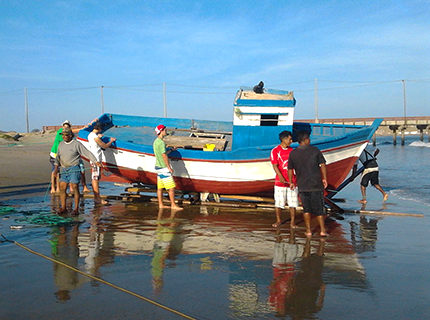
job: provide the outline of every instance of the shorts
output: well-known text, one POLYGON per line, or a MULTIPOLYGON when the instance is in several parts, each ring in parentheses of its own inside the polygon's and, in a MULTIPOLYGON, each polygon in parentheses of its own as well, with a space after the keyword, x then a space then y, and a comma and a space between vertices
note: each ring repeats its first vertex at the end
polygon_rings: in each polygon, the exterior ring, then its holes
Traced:
POLYGON ((101 168, 96 165, 95 163, 91 162, 90 161, 91 169, 92 180, 100 180, 101 176, 101 168))
POLYGON ((287 187, 280 187, 275 185, 274 190, 275 207, 283 209, 285 208, 285 204, 287 203, 289 207, 293 208, 297 208, 299 204, 298 201, 298 190, 296 187, 293 191, 291 188, 287 187))
POLYGON ((67 168, 60 167, 60 177, 59 181, 68 183, 77 184, 80 182, 81 177, 81 173, 79 165, 75 166, 74 166, 67 168))
POLYGON ((323 192, 321 191, 312 191, 308 192, 299 192, 303 208, 303 212, 306 213, 310 213, 316 216, 322 215, 326 215, 325 209, 323 192))
POLYGON ((52 172, 54 172, 55 168, 55 158, 54 158, 50 156, 50 159, 49 160, 52 166, 52 172))
POLYGON ((155 167, 155 168, 157 172, 157 189, 164 189, 168 190, 176 187, 172 174, 170 172, 167 167, 165 168, 155 167))
POLYGON ((365 187, 367 187, 370 180, 372 186, 379 184, 379 171, 372 171, 362 176, 360 184, 365 187))

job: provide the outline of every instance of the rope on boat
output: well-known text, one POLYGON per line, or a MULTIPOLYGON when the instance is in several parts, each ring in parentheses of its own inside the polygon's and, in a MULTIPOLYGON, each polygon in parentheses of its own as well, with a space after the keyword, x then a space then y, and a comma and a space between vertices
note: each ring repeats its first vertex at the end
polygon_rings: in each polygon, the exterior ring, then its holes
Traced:
POLYGON ((5 239, 0 242, 8 242, 13 243, 31 253, 63 266, 92 279, 100 282, 107 285, 145 301, 165 310, 176 314, 182 317, 187 319, 196 320, 196 318, 194 318, 171 308, 163 305, 153 300, 126 289, 113 284, 100 278, 93 276, 67 264, 37 252, 15 241, 7 239, 4 235, 0 233, 1 237, 5 239))

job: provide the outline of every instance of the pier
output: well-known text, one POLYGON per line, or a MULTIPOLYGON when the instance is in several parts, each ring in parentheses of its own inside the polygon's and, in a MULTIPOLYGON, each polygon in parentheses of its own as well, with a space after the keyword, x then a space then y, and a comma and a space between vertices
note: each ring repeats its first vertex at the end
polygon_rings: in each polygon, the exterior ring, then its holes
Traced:
POLYGON ((413 116, 409 117, 386 117, 364 118, 344 118, 322 119, 295 120, 301 122, 324 123, 332 124, 355 125, 369 125, 377 118, 383 118, 384 120, 375 134, 372 139, 374 146, 376 143, 376 137, 377 135, 381 136, 392 135, 393 139, 393 144, 397 145, 397 134, 400 133, 401 141, 401 145, 405 145, 405 133, 419 133, 421 142, 424 140, 424 134, 428 134, 428 140, 430 143, 430 116, 413 116))

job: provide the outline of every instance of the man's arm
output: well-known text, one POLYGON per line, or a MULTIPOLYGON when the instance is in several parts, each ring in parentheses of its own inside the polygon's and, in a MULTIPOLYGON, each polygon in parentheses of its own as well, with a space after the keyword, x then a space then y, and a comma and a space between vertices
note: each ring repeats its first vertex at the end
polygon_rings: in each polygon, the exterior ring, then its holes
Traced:
POLYGON ((326 165, 325 163, 321 163, 320 165, 320 169, 322 177, 322 181, 323 183, 324 189, 327 188, 328 184, 327 182, 326 165))
POLYGON ((165 163, 169 171, 169 172, 173 173, 173 170, 170 164, 167 153, 163 153, 162 156, 165 163))
MULTIPOLYGON (((286 181, 279 169, 278 164, 272 164, 272 166, 276 174, 279 178, 279 181, 282 183, 286 183, 286 181)), ((288 180, 291 181, 293 180, 288 180)))
POLYGON ((293 169, 288 169, 288 175, 290 183, 290 189, 293 190, 294 190, 296 186, 295 185, 293 181, 294 181, 293 178, 293 169))
POLYGON ((82 156, 82 155, 89 159, 98 166, 101 167, 101 164, 96 158, 93 154, 92 152, 87 149, 86 149, 84 145, 78 141, 77 142, 77 146, 79 154, 82 156))
POLYGON ((116 138, 110 138, 110 141, 107 143, 106 143, 98 136, 94 139, 97 144, 104 149, 108 149, 112 144, 112 143, 116 141, 116 138))

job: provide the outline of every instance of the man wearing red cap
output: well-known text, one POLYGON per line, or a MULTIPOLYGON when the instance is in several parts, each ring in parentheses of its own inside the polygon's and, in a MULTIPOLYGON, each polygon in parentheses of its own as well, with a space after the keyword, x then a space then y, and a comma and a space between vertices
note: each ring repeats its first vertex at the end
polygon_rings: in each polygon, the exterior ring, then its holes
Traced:
POLYGON ((171 166, 168 158, 168 154, 172 151, 176 150, 175 148, 173 149, 166 150, 166 144, 164 138, 167 134, 166 127, 160 123, 155 129, 155 131, 158 136, 155 140, 153 144, 154 154, 156 158, 155 168, 157 172, 157 193, 159 205, 160 208, 164 208, 163 201, 163 188, 168 191, 171 204, 171 209, 182 210, 182 208, 176 205, 175 200, 175 189, 176 185, 173 178, 173 170, 171 166))

